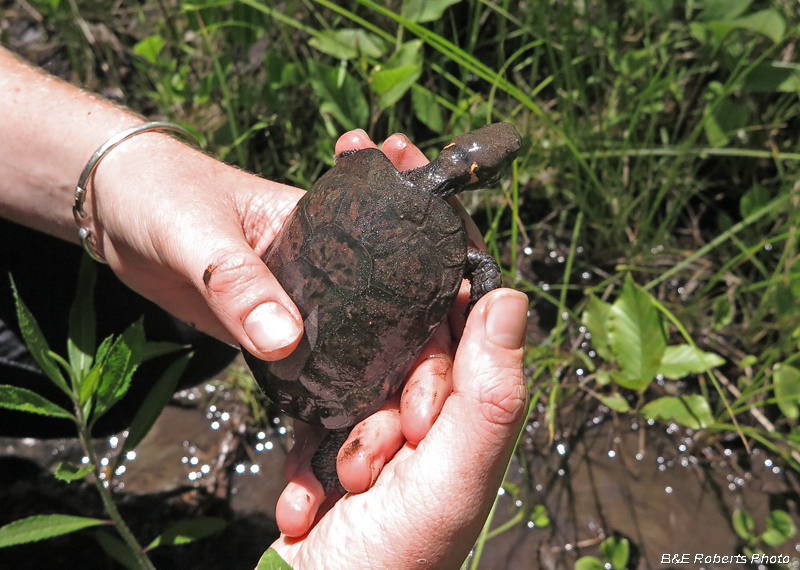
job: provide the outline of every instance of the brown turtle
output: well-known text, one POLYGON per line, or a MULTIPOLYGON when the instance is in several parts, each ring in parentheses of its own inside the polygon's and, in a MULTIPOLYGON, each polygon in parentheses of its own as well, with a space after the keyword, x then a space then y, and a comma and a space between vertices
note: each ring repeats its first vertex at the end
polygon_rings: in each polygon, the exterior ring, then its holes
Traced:
POLYGON ((322 446, 313 463, 315 472, 327 492, 335 481, 336 453, 353 425, 378 410, 399 388, 421 350, 452 307, 464 277, 471 281, 471 304, 501 284, 501 272, 495 260, 486 252, 468 246, 463 220, 445 199, 456 193, 494 184, 505 174, 519 151, 520 139, 515 127, 507 123, 495 123, 455 138, 431 164, 400 173, 379 149, 366 149, 339 153, 335 164, 299 202, 262 258, 292 299, 303 317, 305 332, 299 345, 288 357, 271 363, 244 352, 245 358, 264 393, 291 417, 338 431, 322 446))

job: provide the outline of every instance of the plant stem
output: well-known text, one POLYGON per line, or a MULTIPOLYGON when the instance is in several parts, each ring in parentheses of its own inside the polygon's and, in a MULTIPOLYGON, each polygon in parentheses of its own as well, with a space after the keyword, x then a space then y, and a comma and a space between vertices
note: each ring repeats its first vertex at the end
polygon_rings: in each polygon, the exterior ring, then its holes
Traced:
POLYGON ((83 415, 79 409, 78 427, 80 439, 90 461, 94 468, 95 482, 105 507, 107 513, 114 523, 117 530, 124 541, 130 548, 140 568, 144 570, 156 570, 120 514, 113 500, 110 490, 104 484, 100 477, 101 471, 90 433, 83 421, 83 415))

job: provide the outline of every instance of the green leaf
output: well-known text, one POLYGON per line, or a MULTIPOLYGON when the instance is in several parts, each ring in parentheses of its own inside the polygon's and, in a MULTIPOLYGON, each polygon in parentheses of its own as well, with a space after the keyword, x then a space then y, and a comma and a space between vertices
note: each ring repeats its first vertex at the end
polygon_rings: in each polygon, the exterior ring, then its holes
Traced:
POLYGON ((747 105, 735 103, 731 100, 726 98, 717 105, 712 114, 710 106, 706 109, 707 113, 703 123, 704 129, 708 140, 711 145, 717 148, 726 146, 730 141, 731 134, 742 128, 746 127, 750 117, 750 111, 747 105))
POLYGON ((773 388, 776 398, 776 402, 784 416, 792 420, 797 420, 800 415, 800 379, 800 370, 790 365, 779 363, 774 366, 772 380, 773 388))
POLYGON ((105 359, 99 361, 92 367, 87 375, 80 384, 80 404, 83 405, 95 394, 103 372, 105 359))
POLYGON ((657 373, 674 380, 682 378, 690 374, 699 374, 705 372, 710 369, 720 366, 726 362, 723 358, 713 353, 706 352, 687 344, 668 346, 665 350, 657 373))
POLYGON ((0 407, 8 409, 33 413, 53 417, 67 418, 74 420, 74 416, 69 412, 38 394, 30 390, 16 386, 4 385, 0 385, 0 407))
POLYGON ((255 570, 292 570, 291 566, 285 561, 282 558, 273 548, 269 548, 261 557, 255 570))
POLYGON ((614 536, 612 536, 603 541, 599 547, 601 555, 605 560, 609 561, 615 570, 624 570, 628 565, 630 554, 630 545, 628 539, 614 536))
POLYGON ((649 293, 634 283, 630 275, 626 279, 621 295, 610 308, 607 322, 609 345, 620 366, 619 374, 614 375, 615 381, 624 387, 641 391, 647 388, 656 375, 666 348, 666 341, 660 317, 649 293))
POLYGON ((767 36, 775 43, 780 43, 784 38, 786 30, 786 24, 782 16, 778 10, 774 9, 767 9, 733 20, 737 28, 749 29, 767 36))
POLYGON ((774 62, 758 64, 744 77, 742 87, 743 91, 754 93, 764 93, 795 92, 800 90, 800 65, 787 62, 774 61, 774 62))
POLYGON ((192 355, 189 353, 179 358, 168 367, 150 391, 133 419, 129 430, 129 434, 124 443, 120 454, 124 456, 126 452, 135 448, 144 438, 170 400, 175 391, 179 379, 192 355))
POLYGON ((434 95, 430 90, 421 87, 412 90, 412 103, 416 118, 428 128, 433 131, 441 134, 444 129, 444 120, 441 111, 441 107, 437 102, 434 95))
POLYGON ((83 478, 94 470, 92 466, 77 467, 68 463, 61 462, 57 467, 54 473, 55 477, 63 481, 69 482, 83 478))
POLYGON ((148 360, 190 348, 191 345, 183 345, 176 343, 165 341, 148 341, 144 346, 142 357, 142 362, 148 361, 148 360))
POLYGON ((580 558, 575 562, 574 566, 574 570, 605 570, 603 562, 597 558, 592 556, 585 556, 580 558))
POLYGON ((705 0, 704 4, 705 8, 703 14, 706 21, 723 20, 733 19, 741 15, 747 10, 754 0, 705 0))
POLYGON ((37 541, 73 532, 85 528, 99 525, 108 524, 105 520, 66 515, 55 514, 53 515, 38 515, 15 521, 0 528, 0 547, 4 547, 37 541))
POLYGON ((641 5, 648 11, 662 18, 666 18, 670 17, 674 6, 674 0, 640 0, 641 5))
POLYGON ((749 189, 741 198, 739 208, 743 218, 749 217, 769 204, 771 200, 769 190, 763 185, 756 184, 749 189))
POLYGON ((423 44, 422 40, 417 39, 405 42, 383 63, 383 68, 394 68, 407 65, 422 64, 424 60, 423 55, 423 44))
POLYGON ((345 129, 353 129, 365 126, 368 119, 369 107, 362 91, 360 83, 348 73, 342 70, 342 77, 340 82, 340 70, 312 61, 308 61, 309 71, 309 81, 314 92, 321 101, 320 111, 332 115, 345 129))
POLYGON ((93 300, 97 273, 95 263, 88 255, 84 254, 81 261, 75 298, 70 308, 67 347, 69 361, 70 365, 81 380, 88 374, 92 364, 96 348, 96 319, 93 300))
POLYGON ((766 9, 746 16, 734 19, 708 22, 707 26, 720 41, 732 31, 738 29, 747 29, 764 35, 770 38, 774 43, 780 43, 784 39, 786 28, 786 24, 780 13, 774 9, 766 9))
POLYGON ((777 509, 770 512, 767 518, 767 529, 760 537, 765 543, 771 546, 777 546, 782 544, 792 538, 796 534, 797 530, 794 522, 789 514, 782 510, 777 509))
POLYGON ((795 316, 798 312, 798 308, 797 301, 793 292, 790 284, 776 283, 773 290, 775 311, 778 318, 785 319, 795 316))
POLYGON ((452 5, 456 4, 461 0, 405 0, 402 15, 413 22, 421 23, 428 22, 440 19, 447 8, 452 5))
POLYGON ((733 303, 725 297, 718 297, 713 304, 713 325, 715 330, 719 330, 727 326, 732 323, 735 313, 735 308, 733 303))
MULTIPOLYGON (((83 407, 96 392, 102 375, 108 352, 114 342, 113 335, 104 339, 98 348, 93 361, 93 365, 89 372, 80 384, 80 403, 83 407)), ((87 414, 92 410, 88 407, 87 414)))
POLYGON ((609 395, 599 395, 599 399, 604 405, 613 410, 621 413, 625 413, 629 411, 630 407, 626 399, 620 394, 615 392, 609 395))
POLYGON ((130 385, 131 378, 141 361, 145 343, 144 329, 142 318, 128 327, 124 333, 113 342, 104 355, 102 370, 96 392, 97 396, 92 422, 96 421, 126 394, 130 385))
POLYGON ((739 367, 742 368, 750 367, 756 365, 758 362, 758 358, 754 355, 745 355, 739 363, 739 367))
POLYGON ((613 354, 610 346, 607 326, 609 314, 611 309, 611 304, 602 301, 593 295, 591 295, 588 303, 582 314, 582 323, 587 329, 591 336, 591 343, 597 354, 604 360, 608 362, 615 362, 615 358, 613 354))
POLYGON ((100 528, 93 535, 105 553, 118 562, 130 570, 141 570, 140 564, 135 554, 125 542, 108 532, 100 528))
POLYGON ((165 45, 163 38, 158 35, 154 35, 145 38, 136 43, 133 48, 133 52, 146 60, 155 66, 158 62, 159 56, 165 45))
POLYGON ((15 283, 11 277, 11 286, 16 305, 17 316, 24 342, 34 359, 47 376, 68 396, 72 397, 72 393, 64 378, 53 359, 48 355, 50 348, 36 320, 19 295, 15 283))
POLYGON ((699 429, 704 428, 713 423, 713 416, 708 402, 700 395, 690 395, 678 397, 669 396, 659 398, 648 403, 641 410, 642 415, 649 419, 661 419, 667 421, 672 421, 693 429, 699 429))
POLYGON ((755 537, 755 522, 752 516, 748 511, 739 509, 735 511, 732 517, 732 522, 735 532, 743 539, 749 541, 753 540, 755 537))
POLYGON ((346 29, 327 30, 320 33, 309 41, 309 45, 320 51, 339 59, 346 60, 353 59, 362 54, 368 57, 379 58, 383 56, 387 49, 384 41, 377 36, 359 28, 344 28, 346 29))
POLYGON ((422 68, 421 64, 412 64, 401 66, 396 68, 373 71, 370 77, 370 84, 374 92, 379 95, 379 105, 381 109, 385 109, 393 105, 407 92, 420 76, 422 72, 422 68))
POLYGON ((544 528, 549 526, 551 522, 547 510, 545 506, 541 504, 538 504, 533 507, 530 514, 529 519, 532 523, 533 521, 534 526, 540 528, 544 528))
POLYGON ((227 521, 221 518, 215 517, 200 517, 193 519, 179 522, 169 528, 161 535, 153 540, 147 548, 149 550, 165 545, 172 545, 185 544, 205 537, 220 531, 227 525, 227 521))

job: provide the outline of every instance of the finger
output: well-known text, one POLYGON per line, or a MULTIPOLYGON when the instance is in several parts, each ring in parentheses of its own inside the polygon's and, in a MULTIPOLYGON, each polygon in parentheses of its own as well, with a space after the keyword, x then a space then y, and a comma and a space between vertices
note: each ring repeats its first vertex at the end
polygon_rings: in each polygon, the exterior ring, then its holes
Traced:
MULTIPOLYGON (((433 567, 444 566, 443 560, 463 560, 480 532, 496 495, 525 416, 527 396, 522 367, 523 345, 528 300, 524 294, 507 289, 499 289, 489 293, 478 302, 470 315, 453 363, 453 393, 447 400, 437 421, 413 453, 390 464, 397 478, 412 481, 425 473, 424 485, 405 488, 398 519, 418 521, 417 526, 426 524, 433 512, 436 516, 435 526, 428 525, 421 535, 417 530, 414 544, 415 552, 432 552, 427 562, 433 567), (442 549, 442 532, 452 538, 442 549)), ((374 489, 381 490, 383 479, 379 479, 374 489)))
POLYGON ((426 480, 428 490, 446 489, 455 495, 473 496, 479 491, 487 497, 480 505, 487 510, 491 504, 491 490, 499 485, 525 415, 527 394, 522 365, 524 332, 527 318, 528 298, 522 293, 508 289, 499 289, 486 294, 473 308, 456 352, 453 368, 453 392, 446 402, 438 419, 418 448, 425 460, 450 467, 437 470, 431 465, 419 466, 432 476, 426 480))
POLYGON ((242 238, 230 236, 227 240, 219 238, 215 239, 215 246, 194 268, 189 270, 193 283, 217 318, 243 348, 259 358, 266 360, 276 360, 289 355, 299 341, 302 333, 302 321, 299 311, 261 259, 242 238))
POLYGON ((276 520, 282 532, 290 536, 301 536, 311 527, 321 505, 325 498, 324 491, 321 485, 314 475, 311 466, 311 458, 328 431, 321 428, 295 420, 293 426, 294 443, 287 456, 284 466, 284 476, 288 483, 281 495, 276 506, 276 520))
POLYGON ((361 129, 355 129, 340 136, 335 146, 335 150, 336 154, 346 151, 363 149, 364 148, 377 148, 377 146, 369 137, 366 132, 361 129))
POLYGON ((405 441, 402 433, 397 398, 394 398, 380 410, 355 426, 340 450, 337 459, 337 470, 340 482, 345 489, 352 493, 362 493, 372 486, 386 463, 396 454, 405 441))
POLYGON ((401 397, 400 410, 400 417, 403 435, 411 444, 416 445, 424 438, 435 421, 452 389, 452 370, 453 360, 451 338, 448 322, 446 321, 437 330, 423 350, 407 380, 401 397))
POLYGON ((497 289, 484 296, 472 310, 456 353, 453 370, 453 394, 447 402, 455 408, 449 416, 450 428, 457 431, 460 448, 453 451, 469 455, 490 452, 497 449, 498 443, 516 436, 521 421, 524 415, 527 392, 522 371, 523 341, 527 319, 528 298, 523 293, 509 289, 497 289))
POLYGON ((381 147, 381 149, 392 162, 399 171, 403 171, 425 165, 429 162, 426 156, 403 134, 398 133, 392 135, 386 139, 381 147))
POLYGON ((325 495, 322 486, 311 471, 310 463, 298 467, 291 480, 287 485, 279 498, 276 507, 276 521, 281 532, 291 537, 303 536, 313 524, 319 508, 325 499, 325 495))

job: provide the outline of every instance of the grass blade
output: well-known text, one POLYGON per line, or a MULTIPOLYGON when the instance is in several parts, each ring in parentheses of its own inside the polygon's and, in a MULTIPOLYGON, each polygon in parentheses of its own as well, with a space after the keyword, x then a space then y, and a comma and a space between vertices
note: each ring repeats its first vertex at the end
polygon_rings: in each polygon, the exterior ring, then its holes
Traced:
POLYGON ((144 438, 164 408, 168 403, 174 393, 179 379, 192 355, 189 353, 181 357, 169 366, 151 390, 133 420, 129 432, 119 456, 123 457, 127 451, 134 449, 144 438))

